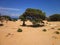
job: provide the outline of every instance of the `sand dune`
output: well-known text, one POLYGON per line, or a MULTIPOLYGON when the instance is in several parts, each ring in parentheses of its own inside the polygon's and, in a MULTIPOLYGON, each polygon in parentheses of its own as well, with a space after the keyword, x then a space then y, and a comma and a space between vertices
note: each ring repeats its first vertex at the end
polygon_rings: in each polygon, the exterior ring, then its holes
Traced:
MULTIPOLYGON (((19 21, 19 20, 15 22, 11 21, 7 21, 9 22, 7 23, 4 22, 4 26, 0 26, 0 45, 60 45, 60 34, 56 34, 53 32, 58 31, 60 32, 60 31, 56 29, 60 28, 60 22, 47 22, 49 23, 44 25, 46 26, 42 27, 36 27, 38 28, 28 27, 27 26, 25 27, 21 26, 22 22, 23 21, 19 21), (17 32, 18 28, 20 28, 24 31, 20 32, 17 32), (48 30, 45 32, 41 30, 46 29, 48 30), (55 29, 52 29, 53 28, 55 29)), ((31 25, 32 23, 28 21, 26 23, 27 25, 31 25)))

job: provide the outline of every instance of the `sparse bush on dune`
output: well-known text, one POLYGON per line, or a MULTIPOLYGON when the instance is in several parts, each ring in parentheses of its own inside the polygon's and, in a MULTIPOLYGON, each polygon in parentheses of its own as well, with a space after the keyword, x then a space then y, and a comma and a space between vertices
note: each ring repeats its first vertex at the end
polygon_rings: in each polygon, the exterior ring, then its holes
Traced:
POLYGON ((19 28, 17 31, 18 32, 22 32, 22 29, 19 28))
POLYGON ((0 26, 3 26, 3 24, 0 24, 0 26))
POLYGON ((45 32, 48 30, 44 29, 42 30, 45 32))
POLYGON ((60 32, 59 31, 55 31, 56 34, 60 34, 60 32))
POLYGON ((57 29, 60 30, 60 28, 57 29))

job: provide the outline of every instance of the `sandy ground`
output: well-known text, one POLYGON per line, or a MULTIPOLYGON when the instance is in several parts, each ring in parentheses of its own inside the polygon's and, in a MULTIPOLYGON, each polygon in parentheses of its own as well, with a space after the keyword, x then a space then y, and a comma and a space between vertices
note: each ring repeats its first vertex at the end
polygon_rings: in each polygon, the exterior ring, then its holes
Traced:
MULTIPOLYGON (((60 22, 47 22, 49 23, 44 25, 46 26, 42 27, 34 27, 36 28, 32 27, 26 27, 28 26, 25 27, 21 26, 22 22, 23 21, 19 21, 19 20, 15 22, 11 21, 8 21, 8 23, 4 23, 4 26, 0 26, 0 45, 60 45, 60 34, 56 34, 53 32, 58 31, 60 32, 60 30, 56 30, 59 28, 60 28, 60 22), (20 32, 17 32, 18 28, 20 28, 24 31, 20 32), (41 30, 46 29, 48 31, 45 32, 41 30), (53 28, 55 29, 52 29, 53 28)), ((31 25, 31 22, 27 21, 26 23, 27 25, 31 25)))

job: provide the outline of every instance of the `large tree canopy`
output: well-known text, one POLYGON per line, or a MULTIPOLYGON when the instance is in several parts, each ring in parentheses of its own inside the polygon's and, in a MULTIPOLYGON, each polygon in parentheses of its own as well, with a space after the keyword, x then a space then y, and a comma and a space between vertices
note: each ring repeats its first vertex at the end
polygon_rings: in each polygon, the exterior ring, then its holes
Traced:
POLYGON ((26 17, 31 17, 37 19, 35 18, 39 19, 43 19, 44 20, 46 16, 44 11, 43 13, 42 10, 37 9, 27 8, 25 12, 24 11, 24 15, 26 15, 26 17))
POLYGON ((29 20, 34 24, 42 22, 40 19, 44 20, 46 16, 44 12, 42 12, 42 10, 37 9, 27 8, 25 12, 23 13, 24 14, 19 17, 23 22, 23 25, 26 25, 24 24, 26 20, 29 20))

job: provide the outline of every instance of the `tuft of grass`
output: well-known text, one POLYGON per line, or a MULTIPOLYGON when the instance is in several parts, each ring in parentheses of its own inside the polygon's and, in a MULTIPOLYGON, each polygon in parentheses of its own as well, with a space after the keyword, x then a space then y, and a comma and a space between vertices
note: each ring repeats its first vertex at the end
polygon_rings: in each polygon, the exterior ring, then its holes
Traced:
POLYGON ((56 34, 60 34, 60 32, 56 31, 55 32, 56 34))
POLYGON ((18 32, 22 32, 22 29, 19 28, 17 31, 18 32))
POLYGON ((57 29, 60 30, 60 28, 57 29))
POLYGON ((42 30, 45 32, 48 30, 44 29, 42 30))

